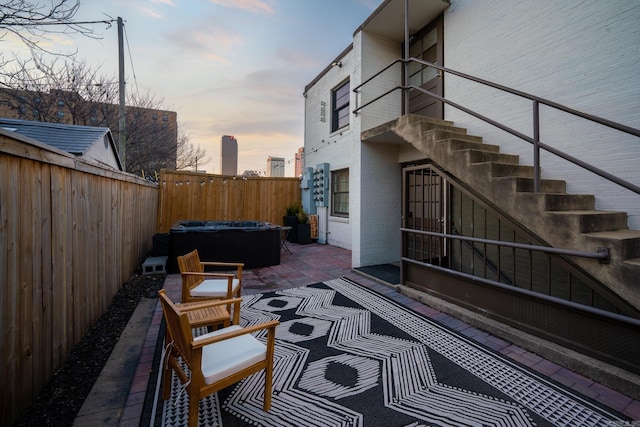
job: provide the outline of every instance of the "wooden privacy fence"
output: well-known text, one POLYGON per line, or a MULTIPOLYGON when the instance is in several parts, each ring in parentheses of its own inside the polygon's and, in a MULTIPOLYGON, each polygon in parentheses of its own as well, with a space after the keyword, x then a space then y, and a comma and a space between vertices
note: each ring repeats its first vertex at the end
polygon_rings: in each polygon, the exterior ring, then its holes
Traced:
POLYGON ((0 379, 0 425, 10 425, 40 391, 68 356, 73 348, 108 307, 112 298, 144 259, 150 250, 155 229, 158 200, 158 186, 131 175, 103 169, 97 165, 77 159, 66 153, 0 129, 0 379))
POLYGON ((300 179, 296 178, 275 177, 271 178, 259 177, 237 177, 206 174, 191 172, 181 172, 162 170, 160 176, 160 203, 158 215, 157 233, 166 233, 177 220, 209 220, 230 221, 255 220, 282 225, 282 218, 285 214, 287 206, 293 203, 301 203, 300 179))

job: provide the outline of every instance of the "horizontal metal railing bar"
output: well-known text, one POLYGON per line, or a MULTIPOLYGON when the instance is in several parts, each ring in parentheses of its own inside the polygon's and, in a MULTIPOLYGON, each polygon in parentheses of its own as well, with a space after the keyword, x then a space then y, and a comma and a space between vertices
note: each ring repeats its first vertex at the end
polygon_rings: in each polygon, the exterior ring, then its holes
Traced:
POLYGON ((640 319, 630 317, 607 311, 551 296, 495 281, 483 278, 466 273, 427 263, 417 260, 405 257, 400 257, 401 261, 410 263, 467 279, 473 281, 497 287, 509 292, 520 294, 527 297, 531 297, 571 309, 589 313, 590 314, 604 317, 614 321, 622 322, 635 327, 640 327, 640 319))
POLYGON ((401 58, 397 58, 389 64, 367 79, 354 88, 353 87, 352 91, 357 93, 359 89, 374 79, 385 71, 390 68, 394 65, 398 63, 404 63, 405 61, 401 58))
POLYGON ((389 94, 390 93, 396 90, 401 89, 403 90, 407 88, 404 86, 396 86, 373 99, 353 110, 353 114, 357 115, 358 111, 373 103, 389 94))
POLYGON ((633 128, 604 118, 582 112, 544 98, 525 92, 514 89, 486 80, 479 78, 423 60, 411 57, 407 60, 401 60, 404 62, 416 62, 466 79, 510 93, 515 95, 529 99, 551 107, 615 129, 627 133, 640 137, 640 129, 633 128))
POLYGON ((607 260, 609 257, 609 253, 604 251, 602 252, 590 252, 580 251, 558 248, 543 246, 517 243, 495 240, 457 235, 404 228, 400 228, 401 232, 416 234, 420 234, 448 238, 479 243, 483 243, 520 249, 530 250, 560 255, 573 256, 602 260, 607 260))

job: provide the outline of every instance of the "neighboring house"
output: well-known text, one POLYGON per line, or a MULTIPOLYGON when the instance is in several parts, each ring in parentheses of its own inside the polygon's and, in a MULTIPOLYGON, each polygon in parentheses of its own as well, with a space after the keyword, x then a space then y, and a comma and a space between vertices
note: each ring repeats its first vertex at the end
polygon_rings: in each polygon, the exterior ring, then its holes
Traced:
MULTIPOLYGON (((319 216, 319 242, 351 249, 353 267, 399 262, 403 284, 577 349, 590 348, 608 361, 622 359, 626 350, 607 348, 606 339, 629 340, 620 327, 613 333, 583 318, 555 321, 548 304, 556 298, 640 319, 640 129, 640 3, 634 0, 517 2, 504 0, 385 0, 353 33, 353 41, 305 89, 305 127, 303 207, 319 216), (544 150, 540 152, 541 181, 537 181, 533 143, 537 134, 539 141, 602 170, 623 183, 622 187, 544 150), (471 76, 543 98, 537 102, 467 78, 471 76), (551 255, 535 248, 515 249, 520 244, 558 249, 551 255), (544 104, 546 99, 579 111, 571 113, 544 104), (585 119, 582 113, 604 118, 602 125, 585 119), (534 105, 539 105, 539 128, 534 131, 534 105), (619 130, 611 129, 607 120, 622 124, 619 130), (427 62, 409 61, 403 66, 405 56, 427 62), (507 132, 493 125, 493 121, 509 128, 507 132), (599 334, 594 343, 584 343, 599 334)), ((640 371, 638 352, 635 362, 621 362, 625 369, 640 371)))
POLYGON ((109 128, 72 125, 13 119, 0 118, 0 127, 54 147, 84 159, 92 161, 117 170, 122 170, 121 163, 113 137, 109 128))

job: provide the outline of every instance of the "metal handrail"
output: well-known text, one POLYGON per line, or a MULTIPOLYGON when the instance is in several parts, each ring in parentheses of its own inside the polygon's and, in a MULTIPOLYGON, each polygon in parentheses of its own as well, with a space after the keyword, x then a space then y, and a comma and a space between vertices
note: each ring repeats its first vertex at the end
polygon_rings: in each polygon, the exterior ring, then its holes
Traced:
POLYGON ((553 147, 541 142, 539 138, 540 121, 539 112, 539 104, 544 105, 634 136, 640 137, 640 129, 633 128, 613 121, 579 111, 547 99, 479 78, 426 61, 415 58, 404 59, 398 58, 353 89, 354 93, 358 93, 362 87, 399 62, 403 63, 406 68, 409 62, 415 62, 478 83, 518 96, 531 100, 533 104, 533 137, 528 136, 481 114, 436 94, 414 85, 396 86, 383 94, 354 109, 353 113, 357 115, 359 111, 399 88, 404 91, 416 90, 475 117, 532 144, 534 148, 533 158, 534 162, 534 192, 540 192, 540 152, 541 148, 553 154, 635 193, 640 195, 640 187, 609 173, 553 147))
POLYGON ((604 247, 599 247, 597 252, 589 252, 535 245, 480 238, 471 237, 454 234, 435 232, 405 228, 400 228, 400 231, 415 234, 420 234, 466 241, 489 244, 508 247, 535 251, 560 255, 581 257, 584 258, 597 259, 605 263, 610 259, 610 255, 608 249, 604 247))

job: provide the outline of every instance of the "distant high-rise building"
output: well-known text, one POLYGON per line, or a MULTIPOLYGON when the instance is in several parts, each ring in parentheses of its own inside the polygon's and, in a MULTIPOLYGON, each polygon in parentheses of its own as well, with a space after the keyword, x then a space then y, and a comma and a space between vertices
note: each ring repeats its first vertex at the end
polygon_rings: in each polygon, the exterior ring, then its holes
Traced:
POLYGON ((304 147, 300 147, 295 155, 295 177, 299 177, 302 176, 302 173, 305 166, 304 161, 304 147))
POLYGON ((273 157, 269 156, 267 160, 267 177, 284 177, 285 166, 285 162, 284 158, 278 157, 273 157))
POLYGON ((235 176, 237 175, 238 155, 238 144, 237 139, 233 136, 223 135, 221 139, 220 172, 223 175, 230 175, 235 176))

